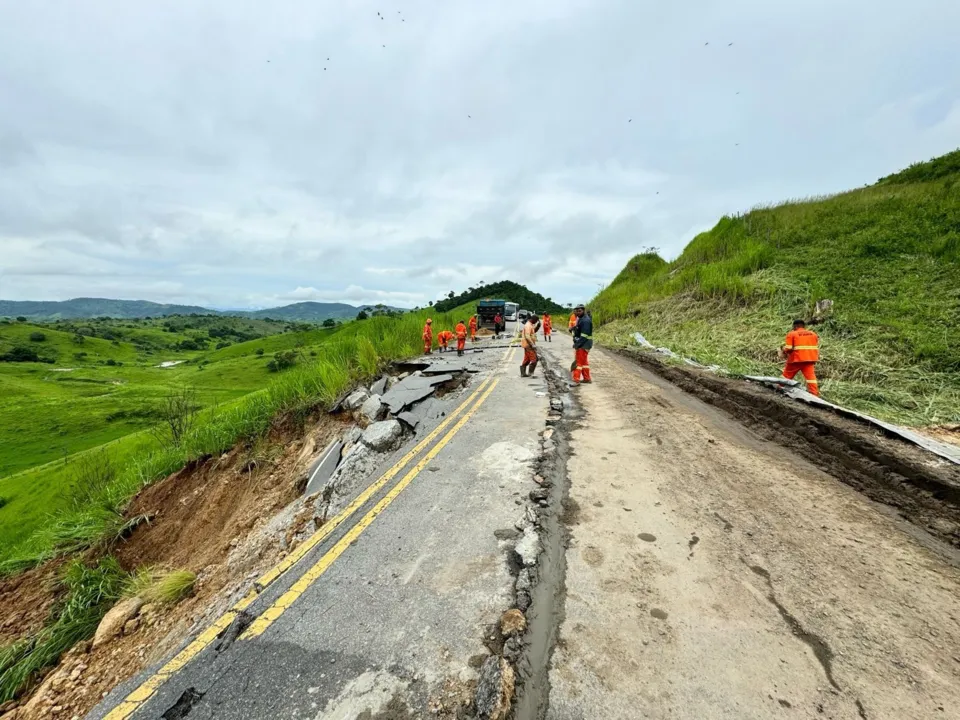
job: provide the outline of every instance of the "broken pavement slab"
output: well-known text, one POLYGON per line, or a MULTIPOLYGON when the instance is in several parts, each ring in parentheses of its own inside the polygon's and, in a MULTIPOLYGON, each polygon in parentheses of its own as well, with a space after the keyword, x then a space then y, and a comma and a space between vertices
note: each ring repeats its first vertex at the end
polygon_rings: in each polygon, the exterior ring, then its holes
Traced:
POLYGON ((344 443, 338 440, 330 443, 317 461, 311 466, 309 477, 304 495, 309 496, 322 490, 329 481, 339 464, 344 443))
POLYGON ((391 413, 396 414, 413 404, 431 395, 437 386, 453 379, 453 375, 448 374, 440 375, 411 375, 395 385, 382 397, 383 403, 387 405, 391 413))

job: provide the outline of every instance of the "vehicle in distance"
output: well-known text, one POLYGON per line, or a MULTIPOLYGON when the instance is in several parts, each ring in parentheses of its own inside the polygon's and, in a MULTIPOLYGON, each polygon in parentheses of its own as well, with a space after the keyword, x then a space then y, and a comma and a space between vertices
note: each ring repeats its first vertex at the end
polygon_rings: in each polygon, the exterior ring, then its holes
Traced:
POLYGON ((525 322, 530 316, 530 311, 524 309, 518 310, 517 318, 519 322, 525 322))
POLYGON ((507 303, 503 300, 489 299, 479 301, 477 308, 478 328, 489 328, 495 331, 497 330, 494 320, 498 314, 503 318, 506 314, 506 307, 507 303))
POLYGON ((505 311, 504 316, 507 321, 513 322, 517 321, 518 317, 519 306, 517 303, 509 302, 505 302, 505 311))

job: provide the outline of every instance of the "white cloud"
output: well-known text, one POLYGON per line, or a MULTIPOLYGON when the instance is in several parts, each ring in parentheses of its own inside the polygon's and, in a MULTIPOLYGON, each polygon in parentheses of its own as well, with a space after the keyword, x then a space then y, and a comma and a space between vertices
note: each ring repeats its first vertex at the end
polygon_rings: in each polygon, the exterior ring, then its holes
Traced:
POLYGON ((373 0, 329 4, 279 0, 268 7, 252 0, 171 0, 160 5, 93 0, 82 4, 3 3, 0 10, 0 296, 19 300, 104 295, 230 306, 261 306, 294 298, 413 306, 484 281, 512 278, 561 300, 586 299, 640 247, 657 246, 669 257, 720 216, 762 203, 850 188, 960 145, 959 3, 917 0, 906 18, 895 0, 811 0, 802 6, 753 0, 696 0, 694 5, 634 0, 498 0, 476 3, 407 0, 398 19, 379 20, 373 0))

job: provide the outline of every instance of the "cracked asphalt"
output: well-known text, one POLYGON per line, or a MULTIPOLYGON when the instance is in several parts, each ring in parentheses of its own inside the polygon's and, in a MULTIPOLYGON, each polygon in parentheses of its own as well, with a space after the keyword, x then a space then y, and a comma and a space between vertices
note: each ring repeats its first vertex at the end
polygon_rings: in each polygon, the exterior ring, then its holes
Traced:
MULTIPOLYGON (((520 352, 488 342, 478 344, 486 350, 468 357, 481 368, 465 388, 441 398, 451 411, 487 378, 497 383, 480 408, 409 484, 302 595, 258 637, 238 639, 219 653, 214 642, 172 677, 130 717, 139 719, 185 717, 193 719, 306 718, 349 718, 404 708, 413 717, 429 716, 441 697, 464 687, 477 676, 478 659, 490 653, 484 645, 485 632, 512 603, 512 582, 505 545, 493 532, 510 527, 523 515, 525 498, 532 487, 532 463, 548 407, 544 378, 523 381, 519 376, 520 352)), ((261 594, 248 609, 255 617, 292 586, 303 573, 326 554, 391 487, 391 483, 352 518, 261 594)), ((89 717, 103 718, 157 669, 153 669, 115 690, 89 717)), ((433 428, 428 425, 390 457, 360 487, 366 487, 433 428)))

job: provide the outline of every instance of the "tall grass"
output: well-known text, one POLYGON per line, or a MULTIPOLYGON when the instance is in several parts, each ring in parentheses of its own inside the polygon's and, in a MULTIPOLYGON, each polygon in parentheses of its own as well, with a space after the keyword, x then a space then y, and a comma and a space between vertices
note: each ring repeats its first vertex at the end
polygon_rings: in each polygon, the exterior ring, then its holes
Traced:
POLYGON ((894 421, 917 425, 960 421, 960 257, 960 155, 959 151, 929 163, 918 164, 870 188, 756 209, 744 215, 722 218, 714 228, 695 237, 676 260, 668 263, 647 250, 631 260, 617 278, 590 303, 600 338, 611 341, 638 329, 653 342, 737 371, 777 372, 776 348, 794 316, 810 318, 816 300, 834 300, 834 316, 816 329, 822 335, 821 389, 834 399, 894 421))
POLYGON ((114 558, 107 556, 92 568, 78 559, 67 565, 62 581, 65 598, 53 609, 49 623, 35 634, 0 649, 0 703, 16 698, 35 678, 42 669, 57 662, 62 654, 78 642, 91 636, 106 612, 121 595, 128 578, 114 558))
MULTIPOLYGON (((264 435, 277 415, 289 413, 302 417, 316 409, 326 407, 351 386, 375 374, 387 363, 422 352, 421 335, 426 313, 412 313, 397 317, 378 317, 349 324, 322 348, 322 355, 315 360, 283 372, 265 389, 245 396, 231 405, 209 408, 201 412, 193 425, 178 444, 155 445, 154 449, 107 472, 96 464, 96 481, 82 469, 74 484, 86 488, 66 510, 50 518, 48 523, 16 547, 7 549, 0 564, 0 575, 14 573, 56 556, 114 540, 125 529, 124 510, 130 498, 145 486, 183 467, 190 461, 224 452, 239 442, 252 441, 264 435)), ((435 328, 453 327, 459 317, 449 314, 433 314, 435 328)))

